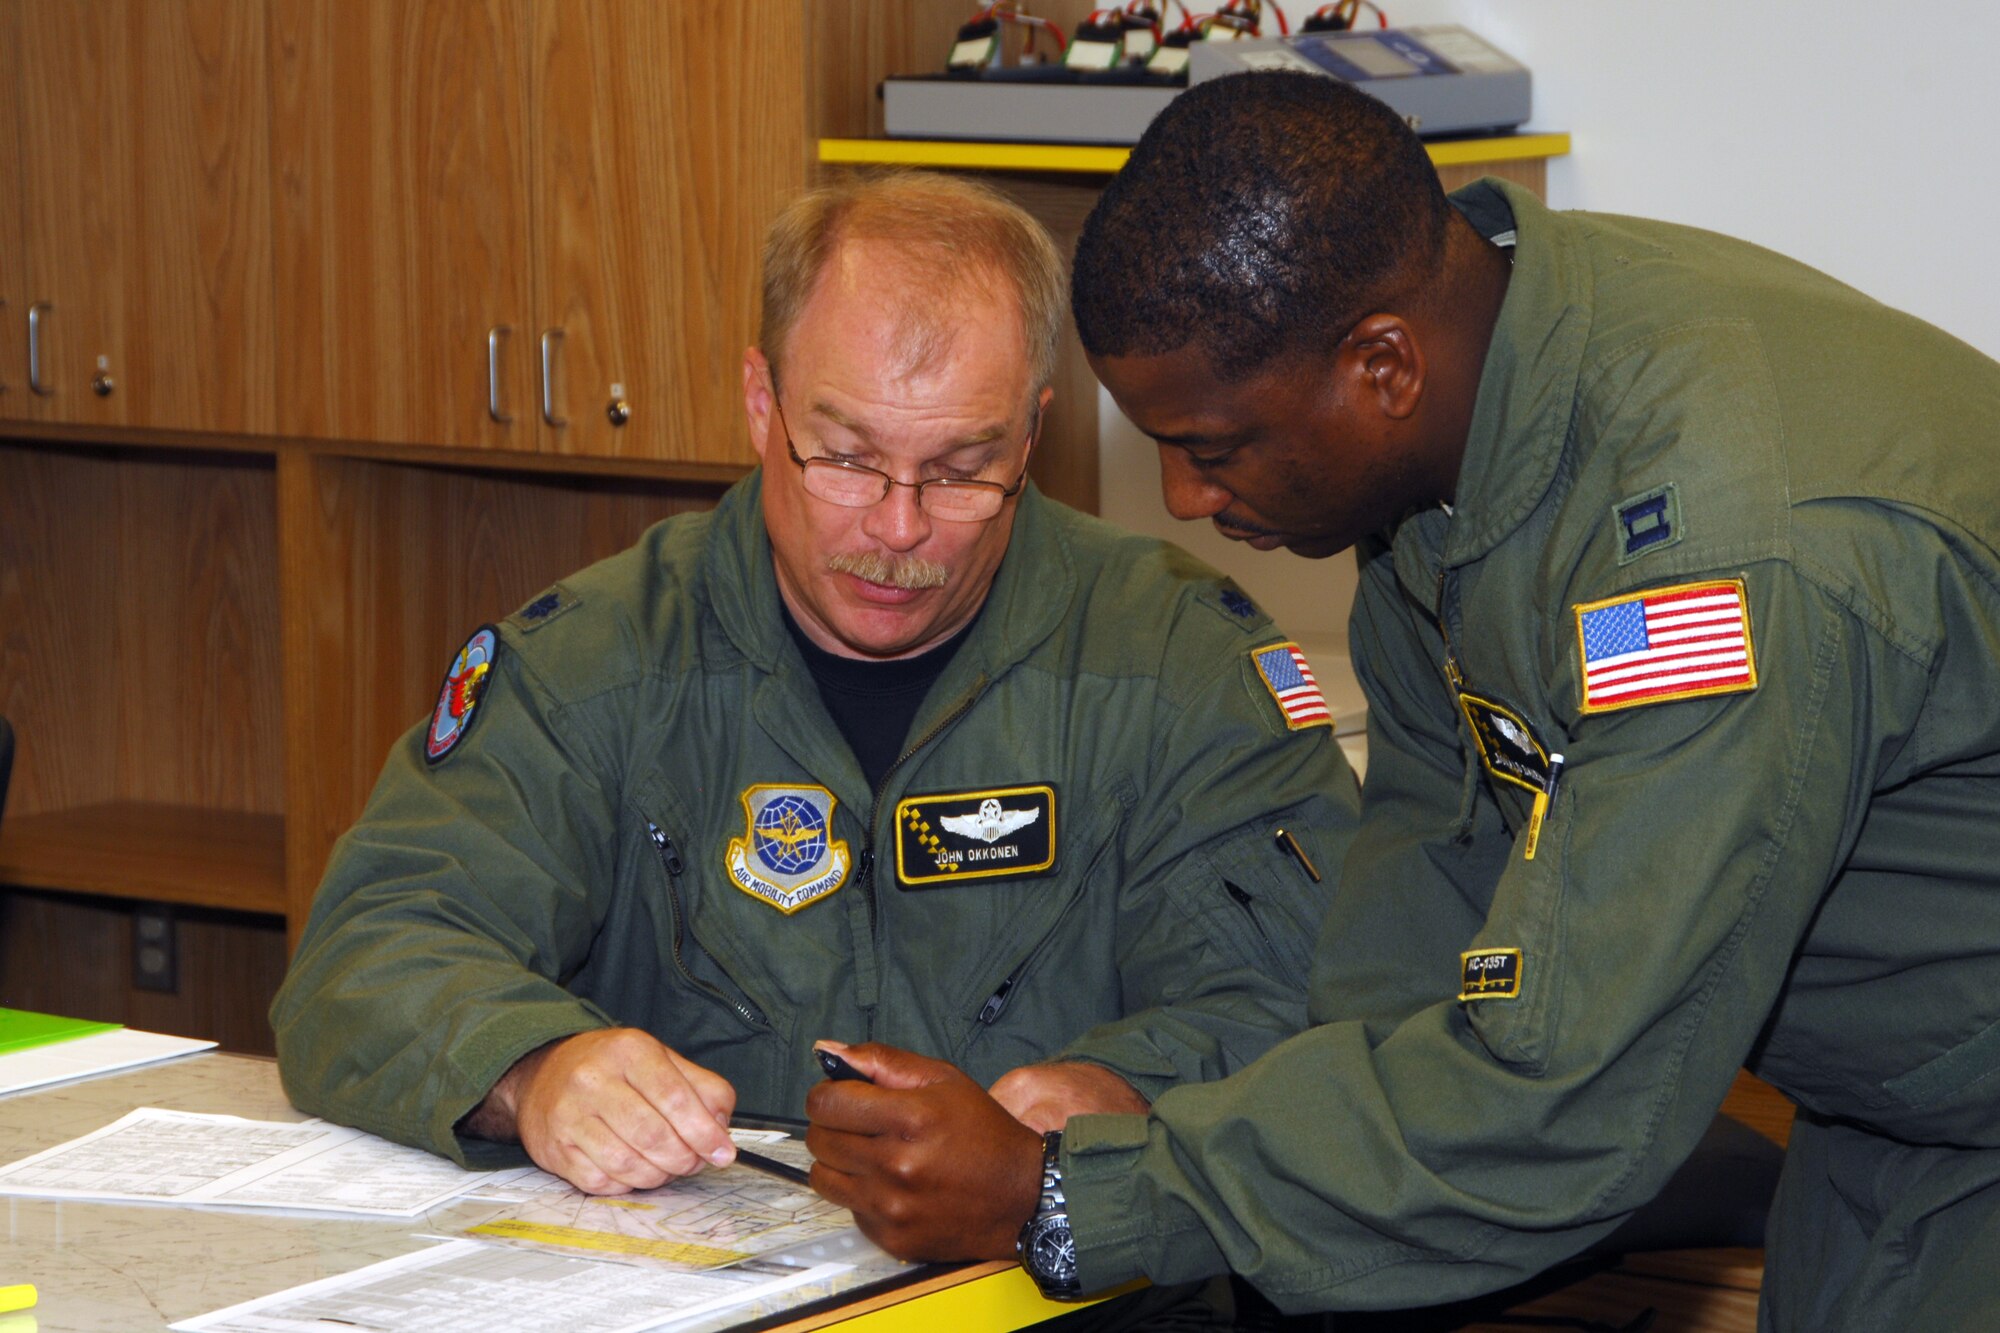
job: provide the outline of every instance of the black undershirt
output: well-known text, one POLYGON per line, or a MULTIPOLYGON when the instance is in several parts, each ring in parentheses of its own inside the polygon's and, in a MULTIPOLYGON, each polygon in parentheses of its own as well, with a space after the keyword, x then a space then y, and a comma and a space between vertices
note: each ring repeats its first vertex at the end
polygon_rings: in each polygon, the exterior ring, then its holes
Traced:
POLYGON ((830 653, 813 642, 781 603, 784 622, 818 688, 824 706, 855 755, 871 791, 879 786, 882 778, 898 758, 922 702, 977 623, 978 616, 943 644, 913 657, 888 661, 847 658, 830 653))

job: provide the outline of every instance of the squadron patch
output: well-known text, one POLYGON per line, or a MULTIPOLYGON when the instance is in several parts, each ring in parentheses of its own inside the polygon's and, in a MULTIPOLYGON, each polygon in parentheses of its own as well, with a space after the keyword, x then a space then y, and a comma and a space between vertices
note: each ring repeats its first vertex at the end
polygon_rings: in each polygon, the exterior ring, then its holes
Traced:
POLYGON ((1251 655, 1266 686, 1291 730, 1334 725, 1331 712, 1305 656, 1296 643, 1284 642, 1251 650, 1251 655))
POLYGON ((1519 996, 1522 977, 1522 951, 1516 947, 1466 952, 1461 954, 1462 976, 1460 993, 1457 998, 1462 1002, 1495 999, 1511 999, 1519 996))
POLYGON ((1460 706, 1470 725, 1477 749, 1488 774, 1497 781, 1508 782, 1535 793, 1545 791, 1549 778, 1549 755, 1520 714, 1502 705, 1462 690, 1459 695, 1460 706))
POLYGON ((921 887, 975 879, 1034 876, 1047 872, 1055 863, 1057 846, 1055 793, 1052 786, 1043 785, 910 796, 896 806, 896 868, 899 885, 921 887))
POLYGON ((1575 606, 1583 683, 1582 712, 1593 713, 1714 694, 1755 690, 1757 679, 1744 581, 1739 578, 1682 584, 1575 606))
POLYGON ((425 756, 428 764, 437 764, 453 750, 469 730, 497 653, 498 643, 496 632, 489 626, 476 631, 457 654, 445 677, 425 739, 425 756))
POLYGON ((730 878, 739 888, 788 915, 836 890, 847 878, 850 862, 848 843, 832 838, 833 813, 838 801, 827 788, 810 785, 757 784, 741 793, 747 821, 745 837, 729 841, 724 863, 730 878))

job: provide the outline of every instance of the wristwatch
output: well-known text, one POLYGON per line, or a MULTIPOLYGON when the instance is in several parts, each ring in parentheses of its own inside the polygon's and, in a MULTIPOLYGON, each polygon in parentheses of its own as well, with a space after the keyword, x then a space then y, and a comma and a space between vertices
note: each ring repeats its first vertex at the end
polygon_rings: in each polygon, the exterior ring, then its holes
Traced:
POLYGON ((1044 1147, 1041 1190, 1036 1211, 1022 1229, 1016 1245, 1020 1263, 1046 1298, 1071 1300, 1083 1294, 1077 1271, 1076 1251, 1063 1191, 1060 1158, 1062 1131, 1047 1131, 1042 1138, 1044 1147))

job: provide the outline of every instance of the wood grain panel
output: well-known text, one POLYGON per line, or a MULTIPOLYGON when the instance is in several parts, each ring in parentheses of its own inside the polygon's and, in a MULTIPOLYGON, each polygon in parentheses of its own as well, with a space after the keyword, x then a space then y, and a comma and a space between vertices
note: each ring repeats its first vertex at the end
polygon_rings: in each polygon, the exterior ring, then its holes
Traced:
POLYGON ((269 0, 277 313, 283 336, 277 366, 279 431, 296 436, 531 450, 535 447, 526 123, 525 0, 269 0), (502 354, 503 426, 487 415, 487 330, 511 326, 502 354))
POLYGON ((536 6, 533 76, 538 308, 544 325, 563 330, 557 379, 562 428, 544 430, 544 447, 560 453, 752 462, 740 395, 742 355, 754 335, 759 258, 764 230, 781 203, 802 188, 809 151, 805 128, 802 10, 796 0, 753 0, 722 6, 615 0, 584 6, 547 1, 536 6), (615 428, 605 414, 617 386, 631 405, 631 423, 615 428))
POLYGON ((1796 1114, 1796 1106, 1780 1092, 1756 1078, 1746 1070, 1739 1070, 1734 1083, 1721 1108, 1726 1113, 1741 1121, 1781 1146, 1788 1144, 1792 1122, 1796 1114))
POLYGON ((274 475, 270 459, 252 456, 36 445, 0 445, 0 703, 19 733, 11 809, 32 813, 124 799, 276 814, 283 809, 274 475))
POLYGON ((281 474, 287 616, 285 638, 291 803, 286 836, 293 929, 301 927, 332 843, 357 817, 391 743, 429 712, 450 657, 474 628, 510 613, 557 578, 630 545, 649 524, 673 513, 712 506, 720 488, 630 479, 550 478, 393 465, 356 460, 287 456, 281 474))
POLYGON ((262 7, 225 0, 192 0, 167 6, 139 0, 37 7, 20 23, 22 191, 31 298, 52 303, 48 360, 56 394, 35 405, 46 420, 251 433, 268 432, 272 426, 273 341, 264 20, 262 7), (107 398, 92 393, 89 382, 102 365, 116 387, 107 398))
POLYGON ((283 930, 275 918, 191 909, 175 910, 175 932, 179 955, 178 989, 173 994, 139 990, 131 986, 132 905, 111 900, 0 890, 0 1005, 122 1023, 141 1029, 215 1039, 227 1050, 256 1054, 275 1053, 265 1014, 283 976, 286 959, 283 930))
POLYGON ((0 824, 0 883, 271 914, 285 912, 283 816, 158 803, 116 801, 30 815, 10 812, 0 824))
POLYGON ((22 238, 22 215, 18 117, 20 80, 19 35, 23 0, 0 0, 0 420, 27 419, 30 413, 25 344, 25 313, 29 302, 22 238))

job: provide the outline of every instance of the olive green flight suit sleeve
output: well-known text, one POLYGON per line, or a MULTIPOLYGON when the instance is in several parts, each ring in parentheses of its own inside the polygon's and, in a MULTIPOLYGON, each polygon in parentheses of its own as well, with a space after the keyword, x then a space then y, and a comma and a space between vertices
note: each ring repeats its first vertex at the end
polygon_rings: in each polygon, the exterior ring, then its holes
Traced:
POLYGON ((559 984, 584 962, 606 908, 593 887, 614 884, 612 797, 600 788, 602 767, 586 759, 525 666, 505 637, 465 736, 437 765, 425 763, 423 725, 396 743, 359 824, 337 844, 285 984, 272 1007, 283 1086, 298 1108, 476 1166, 525 1161, 518 1148, 462 1138, 454 1127, 518 1058, 554 1039, 612 1024, 610 1017, 559 984))
MULTIPOLYGON (((1870 790, 1904 740, 1930 681, 1912 636, 1893 636, 1846 589, 1836 596, 1801 567, 1769 559, 1741 571, 1757 638, 1758 689, 1576 718, 1562 784, 1532 863, 1463 768, 1438 648, 1377 561, 1364 581, 1353 634, 1373 717, 1363 822, 1327 923, 1314 980, 1313 1026, 1229 1080, 1167 1091, 1148 1115, 1074 1119, 1065 1143, 1066 1191, 1086 1288, 1099 1289, 1138 1275, 1173 1283, 1234 1268, 1284 1308, 1391 1308, 1443 1301, 1506 1286, 1573 1254, 1654 1194, 1701 1136, 1771 1009, 1791 955, 1857 832, 1870 790), (1458 1003, 1460 951, 1521 948, 1520 998, 1458 1003)), ((1574 642, 1553 625, 1545 633, 1552 680, 1574 642)))
POLYGON ((1288 729, 1248 650, 1282 640, 1271 630, 1231 645, 1220 666, 1187 687, 1163 690, 1153 737, 1148 790, 1129 794, 1134 806, 1122 847, 1126 870, 1118 887, 1119 972, 1125 1018, 1093 1029, 1055 1058, 1090 1061, 1113 1069, 1151 1100, 1176 1084, 1218 1078, 1234 1072, 1304 1025, 1312 947, 1358 817, 1357 783, 1328 726, 1288 729), (1321 878, 1317 880, 1273 836, 1279 827, 1290 833, 1321 878))

